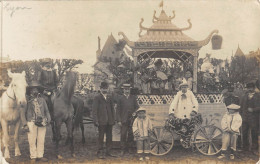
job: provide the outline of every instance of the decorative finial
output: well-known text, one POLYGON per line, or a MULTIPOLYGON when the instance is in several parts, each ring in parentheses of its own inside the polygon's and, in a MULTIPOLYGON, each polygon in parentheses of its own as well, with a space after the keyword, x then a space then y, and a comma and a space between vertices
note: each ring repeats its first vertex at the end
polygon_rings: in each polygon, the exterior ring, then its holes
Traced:
POLYGON ((173 9, 172 14, 173 12, 173 16, 169 16, 169 20, 170 18, 171 20, 175 18, 175 11, 173 9))
POLYGON ((139 36, 140 38, 141 36, 142 30, 148 30, 150 28, 143 27, 142 24, 144 21, 144 19, 142 17, 141 20, 139 24, 140 29, 139 36))
POLYGON ((161 6, 163 11, 163 0, 162 0, 159 5, 160 8, 161 6))
POLYGON ((192 25, 191 21, 190 20, 190 19, 187 20, 189 24, 189 26, 185 28, 181 28, 180 30, 182 31, 191 29, 192 25))
POLYGON ((101 40, 99 36, 98 37, 98 49, 99 51, 101 47, 100 46, 100 40, 101 40))

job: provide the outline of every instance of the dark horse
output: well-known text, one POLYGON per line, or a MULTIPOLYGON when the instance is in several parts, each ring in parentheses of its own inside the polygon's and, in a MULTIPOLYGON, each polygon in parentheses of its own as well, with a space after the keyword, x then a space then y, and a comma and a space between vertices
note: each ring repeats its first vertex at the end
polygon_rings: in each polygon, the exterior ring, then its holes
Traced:
MULTIPOLYGON (((72 103, 74 110, 74 114, 75 118, 77 116, 80 122, 80 126, 82 135, 82 143, 85 144, 84 127, 83 120, 83 116, 89 116, 90 114, 90 112, 88 108, 84 106, 84 101, 79 97, 74 95, 72 98, 72 103)), ((70 143, 69 142, 69 139, 67 136, 66 144, 70 143)))
POLYGON ((74 93, 74 89, 76 82, 76 73, 74 72, 67 72, 66 77, 66 81, 62 89, 57 94, 53 99, 53 105, 54 109, 53 114, 53 119, 55 127, 55 132, 56 150, 57 156, 60 160, 62 157, 59 152, 59 142, 61 138, 61 134, 60 132, 63 121, 66 125, 68 134, 68 141, 70 144, 71 156, 75 156, 74 152, 73 133, 74 128, 79 128, 82 118, 82 114, 79 114, 82 112, 77 112, 75 116, 74 115, 74 109, 72 103, 72 98, 74 93))

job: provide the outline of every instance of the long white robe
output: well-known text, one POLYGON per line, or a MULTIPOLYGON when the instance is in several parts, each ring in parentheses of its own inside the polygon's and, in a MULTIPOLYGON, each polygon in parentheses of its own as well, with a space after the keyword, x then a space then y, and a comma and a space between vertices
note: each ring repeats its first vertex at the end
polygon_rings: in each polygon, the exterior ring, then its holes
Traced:
POLYGON ((190 119, 190 114, 193 110, 194 111, 198 112, 198 102, 196 98, 192 92, 193 91, 187 90, 186 95, 186 99, 182 98, 182 91, 177 92, 177 93, 174 98, 173 102, 170 104, 169 113, 169 114, 174 113, 175 117, 182 119, 183 119, 187 118, 190 119), (174 108, 174 112, 173 110, 174 108))

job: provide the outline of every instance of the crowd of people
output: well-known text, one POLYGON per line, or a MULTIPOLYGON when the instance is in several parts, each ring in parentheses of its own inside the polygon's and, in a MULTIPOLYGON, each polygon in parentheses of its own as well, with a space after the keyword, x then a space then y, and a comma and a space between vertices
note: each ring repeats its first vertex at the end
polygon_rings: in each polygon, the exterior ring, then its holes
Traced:
MULTIPOLYGON (((120 149, 121 147, 120 157, 131 151, 130 147, 136 145, 139 160, 149 160, 150 146, 150 136, 153 130, 153 123, 146 114, 146 110, 138 105, 136 97, 130 93, 131 84, 122 84, 123 94, 118 95, 116 99, 108 92, 109 84, 103 81, 100 85, 100 90, 94 98, 92 112, 94 124, 98 129, 98 148, 97 155, 99 159, 104 159, 108 156, 113 157, 118 157, 112 153, 112 130, 114 125, 117 124, 120 126, 120 149), (106 142, 104 146, 104 136, 106 136, 106 142)), ((224 95, 224 100, 227 108, 227 112, 223 117, 221 123, 221 127, 223 131, 222 146, 221 154, 218 158, 225 158, 229 154, 230 159, 236 158, 237 147, 246 151, 251 151, 258 155, 259 118, 260 104, 260 93, 256 89, 256 82, 251 82, 246 85, 247 91, 244 96, 238 95, 234 92, 234 87, 230 83, 224 95), (251 133, 252 143, 249 144, 249 128, 251 133)), ((31 160, 48 161, 44 156, 44 142, 46 131, 46 126, 52 123, 53 112, 51 98, 57 88, 56 84, 56 75, 50 66, 50 61, 46 61, 37 81, 32 81, 27 89, 27 100, 28 104, 25 112, 26 120, 22 122, 22 128, 28 132, 28 137, 30 152, 30 156, 31 160)), ((186 72, 186 76, 178 86, 178 91, 169 107, 169 119, 180 119, 178 120, 190 119, 198 113, 198 101, 191 90, 192 84, 191 72, 186 72)))

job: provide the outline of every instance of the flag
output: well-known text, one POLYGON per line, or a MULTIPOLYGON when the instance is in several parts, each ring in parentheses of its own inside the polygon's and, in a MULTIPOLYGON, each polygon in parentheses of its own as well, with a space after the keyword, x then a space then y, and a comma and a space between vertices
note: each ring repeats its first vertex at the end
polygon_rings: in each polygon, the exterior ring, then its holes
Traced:
POLYGON ((159 3, 159 7, 163 7, 163 0, 162 0, 160 4, 159 3))

